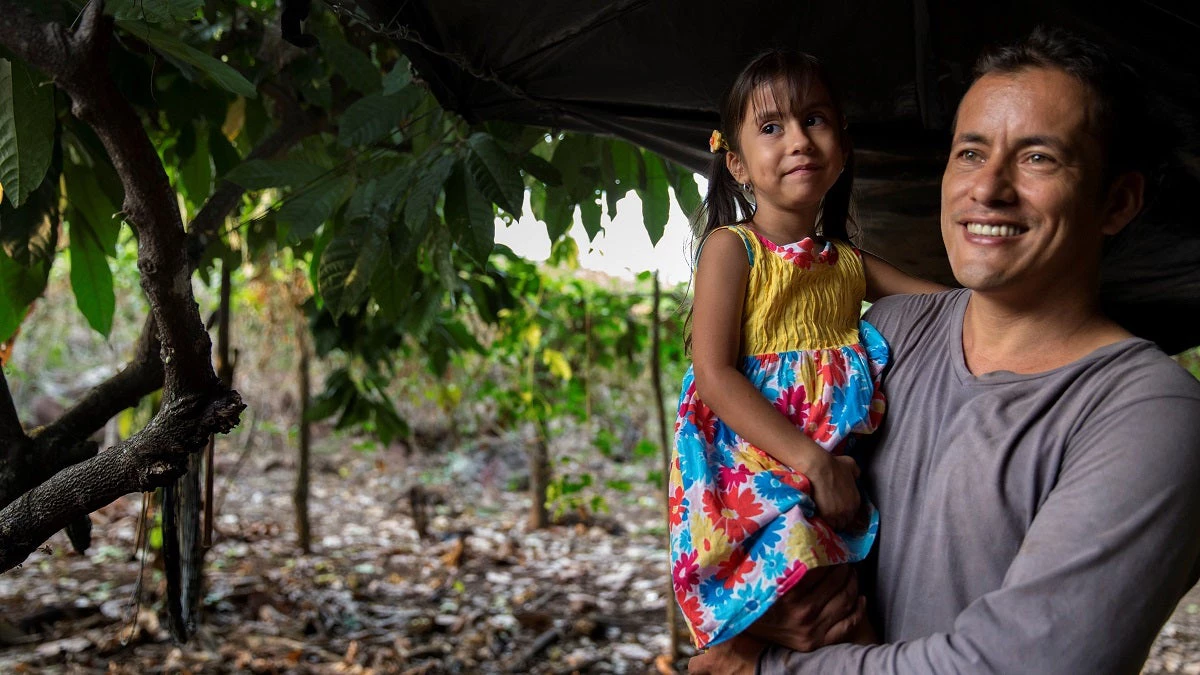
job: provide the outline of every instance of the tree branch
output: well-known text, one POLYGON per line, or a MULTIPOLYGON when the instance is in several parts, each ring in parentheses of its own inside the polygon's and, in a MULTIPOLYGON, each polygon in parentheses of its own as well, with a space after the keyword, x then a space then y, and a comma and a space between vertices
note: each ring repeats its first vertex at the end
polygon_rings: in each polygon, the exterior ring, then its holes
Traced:
POLYGON ((79 515, 89 513, 128 493, 151 490, 175 479, 184 472, 186 458, 203 447, 212 432, 224 433, 236 426, 243 405, 236 392, 230 391, 218 397, 189 395, 180 396, 167 403, 146 428, 126 441, 88 461, 69 466, 29 491, 0 511, 0 573, 18 565, 43 542, 79 515))
POLYGON ((134 356, 126 366, 107 380, 94 387, 56 420, 43 429, 37 438, 38 445, 45 449, 58 444, 78 442, 88 437, 103 427, 108 420, 125 409, 135 406, 145 396, 161 387, 163 382, 163 364, 158 354, 159 346, 153 317, 147 317, 134 356))
MULTIPOLYGON (((41 430, 36 439, 36 445, 26 450, 37 455, 36 475, 20 472, 10 481, 0 480, 0 508, 6 506, 24 489, 43 480, 69 464, 85 460, 96 454, 95 447, 88 448, 83 442, 122 410, 135 406, 143 397, 163 386, 164 372, 154 318, 152 314, 146 319, 134 356, 122 370, 90 390, 58 419, 41 430)), ((265 159, 277 156, 322 127, 324 120, 308 114, 283 88, 267 83, 261 89, 277 100, 281 122, 279 128, 262 140, 248 155, 247 159, 265 159)), ((209 242, 219 234, 220 225, 236 207, 245 189, 224 180, 192 221, 188 230, 189 267, 194 270, 209 242)), ((4 443, 6 447, 15 448, 17 443, 4 443)))
POLYGON ((123 209, 127 219, 138 231, 138 263, 142 284, 159 330, 165 367, 164 392, 167 397, 178 391, 219 391, 220 385, 211 365, 211 343, 195 308, 185 250, 185 235, 177 204, 164 167, 136 112, 119 92, 109 72, 106 54, 112 31, 112 19, 103 15, 101 2, 93 0, 85 6, 78 29, 72 36, 59 24, 42 24, 28 9, 10 0, 0 0, 0 40, 27 62, 50 75, 72 101, 72 113, 93 128, 108 153, 125 190, 123 209), (29 36, 41 36, 43 40, 33 41, 29 36))
MULTIPOLYGON (((126 193, 122 210, 138 235, 138 268, 161 347, 164 405, 145 430, 113 449, 60 471, 0 511, 0 570, 8 569, 23 560, 37 545, 80 515, 86 514, 129 492, 167 484, 185 470, 188 454, 201 448, 213 432, 225 432, 234 427, 244 406, 238 394, 221 384, 211 364, 211 340, 202 323, 192 293, 185 234, 176 199, 163 166, 138 115, 117 88, 108 69, 107 48, 112 36, 112 19, 103 15, 103 1, 90 0, 73 35, 59 24, 41 22, 25 5, 11 0, 0 0, 0 42, 29 64, 49 75, 72 100, 72 113, 93 128, 110 157, 126 193)), ((67 419, 61 429, 82 428, 86 409, 67 419)), ((75 443, 59 457, 75 457, 95 448, 75 443)))

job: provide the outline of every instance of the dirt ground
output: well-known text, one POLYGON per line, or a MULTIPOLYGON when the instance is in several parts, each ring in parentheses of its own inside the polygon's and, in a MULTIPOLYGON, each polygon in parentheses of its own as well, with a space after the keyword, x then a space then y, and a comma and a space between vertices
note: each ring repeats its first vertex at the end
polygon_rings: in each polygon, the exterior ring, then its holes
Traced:
MULTIPOLYGON (((290 494, 295 471, 285 442, 254 451, 231 483, 239 442, 218 458, 218 494, 228 485, 218 519, 214 546, 208 553, 204 624, 194 639, 184 647, 172 644, 159 615, 162 581, 153 550, 146 556, 140 591, 137 582, 144 558, 134 550, 143 496, 128 496, 95 514, 95 542, 87 556, 75 556, 61 533, 19 569, 0 576, 0 673, 635 673, 670 672, 657 656, 666 652, 665 602, 667 571, 660 502, 644 478, 649 463, 605 464, 614 479, 627 478, 635 487, 630 493, 607 494, 611 515, 531 533, 524 524, 526 500, 521 492, 506 491, 498 461, 483 450, 413 458, 398 449, 364 453, 350 441, 330 438, 314 458, 312 501, 314 552, 305 556, 297 553, 290 494), (422 541, 414 531, 409 494, 412 485, 423 485, 429 518, 429 537, 422 541)), ((1200 673, 1200 591, 1192 591, 1163 630, 1143 673, 1200 673)))

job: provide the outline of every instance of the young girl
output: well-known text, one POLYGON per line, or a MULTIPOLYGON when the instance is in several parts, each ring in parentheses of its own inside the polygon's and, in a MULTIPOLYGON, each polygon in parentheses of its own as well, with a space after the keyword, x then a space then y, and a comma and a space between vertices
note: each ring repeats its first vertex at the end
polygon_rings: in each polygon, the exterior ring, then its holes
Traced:
POLYGON ((879 424, 885 404, 877 384, 889 348, 875 329, 859 319, 862 301, 897 292, 933 292, 943 287, 912 278, 848 244, 847 223, 853 176, 853 156, 844 118, 823 68, 809 55, 774 51, 759 56, 740 73, 721 110, 723 130, 712 133, 708 195, 696 220, 698 241, 692 338, 693 366, 685 376, 676 425, 676 445, 670 473, 670 519, 674 590, 698 647, 705 648, 729 639, 753 623, 812 567, 862 561, 873 544, 879 520, 872 504, 860 498, 855 460, 845 455, 851 433, 870 433, 879 424))

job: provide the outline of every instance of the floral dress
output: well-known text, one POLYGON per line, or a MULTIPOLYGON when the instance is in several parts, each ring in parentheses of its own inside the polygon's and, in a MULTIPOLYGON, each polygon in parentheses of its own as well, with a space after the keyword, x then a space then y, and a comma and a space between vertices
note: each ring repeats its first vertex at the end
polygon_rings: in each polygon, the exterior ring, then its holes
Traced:
MULTIPOLYGON (((748 627, 811 568, 863 560, 874 543, 879 516, 866 498, 853 526, 837 533, 816 514, 809 479, 747 442, 718 419, 697 393, 691 368, 683 379, 669 480, 669 510, 673 587, 697 647, 705 648, 727 640, 748 627)), ((866 283, 859 251, 843 242, 808 239, 780 247, 744 226, 729 226, 743 241, 751 264, 743 308, 740 370, 775 408, 826 450, 841 455, 855 434, 871 433, 881 421, 885 403, 877 383, 888 358, 888 346, 875 328, 859 319, 866 283)))

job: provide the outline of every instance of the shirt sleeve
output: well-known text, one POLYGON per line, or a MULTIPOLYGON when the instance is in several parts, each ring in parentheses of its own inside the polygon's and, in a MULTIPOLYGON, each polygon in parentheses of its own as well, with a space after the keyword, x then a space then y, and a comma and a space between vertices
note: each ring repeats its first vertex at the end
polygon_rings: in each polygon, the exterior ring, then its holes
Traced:
POLYGON ((977 599, 958 615, 952 631, 903 642, 870 646, 838 645, 803 654, 772 646, 760 659, 759 673, 996 673, 1138 673, 1158 632, 1180 598, 1197 580, 1200 544, 1200 400, 1191 394, 1141 400, 1102 416, 1092 415, 1070 441, 1056 484, 1035 516, 1000 588, 977 599))

